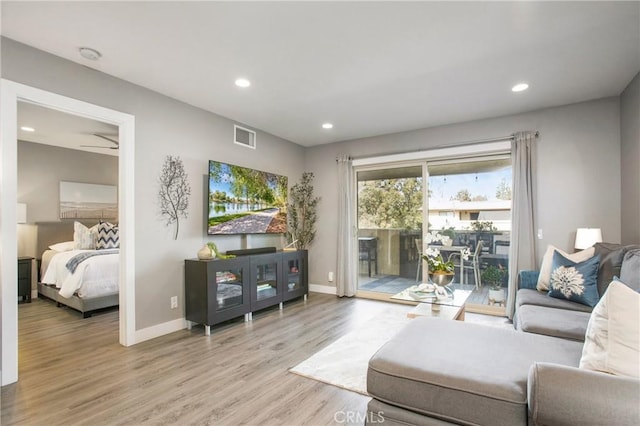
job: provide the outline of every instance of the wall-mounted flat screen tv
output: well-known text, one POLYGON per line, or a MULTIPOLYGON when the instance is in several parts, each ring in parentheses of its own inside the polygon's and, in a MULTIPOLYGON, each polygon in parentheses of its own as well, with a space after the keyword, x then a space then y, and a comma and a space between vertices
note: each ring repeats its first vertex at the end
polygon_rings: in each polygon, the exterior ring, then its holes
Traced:
POLYGON ((208 235, 233 234, 254 234, 267 233, 272 234, 283 233, 287 232, 287 207, 288 177, 215 161, 209 161, 208 204, 208 221, 207 225, 208 235))

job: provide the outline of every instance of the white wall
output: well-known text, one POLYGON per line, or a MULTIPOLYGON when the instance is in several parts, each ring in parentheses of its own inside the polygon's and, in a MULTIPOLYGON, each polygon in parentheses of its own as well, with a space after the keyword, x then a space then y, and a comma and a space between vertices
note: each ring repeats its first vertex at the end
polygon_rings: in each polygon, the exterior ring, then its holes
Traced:
POLYGON ((118 157, 69 149, 24 141, 18 141, 18 179, 17 196, 18 202, 27 204, 28 222, 59 221, 59 181, 64 181, 110 185, 118 185, 118 157))
POLYGON ((310 148, 305 151, 305 167, 315 174, 315 190, 322 199, 319 208, 318 236, 310 251, 310 283, 328 285, 327 272, 336 270, 337 210, 337 176, 335 159, 338 154, 347 154, 355 158, 428 149, 452 143, 509 135, 519 130, 537 130, 541 133, 538 139, 537 214, 544 236, 536 250, 540 259, 548 243, 572 252, 576 227, 600 227, 607 242, 620 242, 620 161, 619 106, 618 97, 546 109, 529 113, 349 141, 310 148))
MULTIPOLYGON (((191 106, 165 96, 8 39, 2 39, 2 76, 7 79, 130 114, 135 115, 136 143, 135 161, 136 299, 136 330, 182 318, 184 314, 183 266, 185 258, 193 258, 207 239, 205 235, 204 177, 208 172, 208 160, 212 159, 287 175, 291 183, 297 181, 303 170, 304 150, 298 145, 258 130, 256 151, 233 144, 233 121, 191 106), (188 219, 182 221, 178 241, 172 240, 171 231, 159 216, 157 205, 158 177, 166 155, 179 155, 182 159, 189 177, 192 193, 188 219), (179 309, 171 311, 169 300, 174 295, 179 296, 179 309)), ((244 246, 272 245, 280 242, 279 237, 251 236, 244 240, 239 236, 212 238, 223 250, 244 246)))
POLYGON ((621 210, 622 242, 626 244, 640 244, 640 73, 638 73, 621 95, 620 99, 621 117, 621 189, 621 210))

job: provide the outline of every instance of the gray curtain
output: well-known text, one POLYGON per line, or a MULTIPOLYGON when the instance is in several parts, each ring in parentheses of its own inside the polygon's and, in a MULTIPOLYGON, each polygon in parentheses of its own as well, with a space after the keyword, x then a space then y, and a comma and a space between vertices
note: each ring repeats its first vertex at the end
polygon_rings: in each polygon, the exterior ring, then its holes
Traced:
POLYGON ((535 154, 536 132, 518 132, 514 136, 511 146, 511 150, 513 169, 512 192, 512 227, 509 257, 509 275, 508 294, 506 310, 507 316, 512 319, 515 311, 515 298, 517 290, 518 271, 523 270, 533 270, 537 268, 536 255, 536 230, 535 209, 535 174, 536 158, 535 154))
POLYGON ((338 242, 337 253, 337 272, 336 277, 337 295, 341 297, 345 296, 350 297, 355 296, 357 287, 357 272, 355 266, 355 223, 354 225, 355 216, 354 183, 352 161, 348 156, 342 155, 337 158, 338 172, 338 221, 337 238, 338 242))

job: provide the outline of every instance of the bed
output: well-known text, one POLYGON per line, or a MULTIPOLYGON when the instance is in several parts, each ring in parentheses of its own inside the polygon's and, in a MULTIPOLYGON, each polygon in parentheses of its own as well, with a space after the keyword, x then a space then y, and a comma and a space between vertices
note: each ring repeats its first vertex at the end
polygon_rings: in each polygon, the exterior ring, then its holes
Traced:
MULTIPOLYGON (((39 295, 57 302, 58 306, 65 305, 82 313, 84 318, 90 317, 95 311, 119 306, 119 245, 106 247, 102 247, 98 250, 85 247, 81 249, 74 248, 74 222, 40 222, 38 226, 38 252, 42 254, 38 262, 39 269, 38 290, 39 295)), ((83 223, 86 229, 96 224, 83 223)))

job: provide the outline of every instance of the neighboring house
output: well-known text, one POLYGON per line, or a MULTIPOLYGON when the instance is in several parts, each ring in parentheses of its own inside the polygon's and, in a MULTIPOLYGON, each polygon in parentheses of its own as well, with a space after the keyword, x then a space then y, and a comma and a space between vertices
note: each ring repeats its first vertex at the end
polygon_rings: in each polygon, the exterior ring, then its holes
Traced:
POLYGON ((499 231, 509 231, 511 228, 511 200, 473 201, 443 200, 432 200, 429 205, 429 222, 432 229, 440 229, 452 227, 457 230, 470 229, 473 221, 490 221, 499 231))

